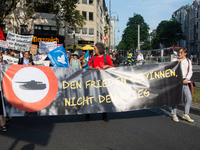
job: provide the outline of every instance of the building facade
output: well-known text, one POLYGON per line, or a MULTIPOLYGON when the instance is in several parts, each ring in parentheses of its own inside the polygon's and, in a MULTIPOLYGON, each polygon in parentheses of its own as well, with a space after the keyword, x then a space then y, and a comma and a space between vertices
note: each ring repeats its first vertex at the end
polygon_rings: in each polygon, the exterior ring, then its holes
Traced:
POLYGON ((188 24, 189 26, 189 11, 190 5, 187 5, 183 6, 177 10, 173 13, 172 18, 176 19, 176 20, 182 24, 182 29, 184 36, 185 34, 186 40, 181 40, 177 42, 177 46, 180 47, 188 47, 189 34, 188 30, 189 28, 188 24))
POLYGON ((84 16, 86 24, 82 29, 76 29, 75 31, 71 30, 71 27, 69 26, 67 27, 66 46, 68 46, 74 44, 74 43, 79 45, 82 46, 89 45, 94 46, 95 43, 99 42, 104 43, 107 49, 108 49, 109 45, 108 34, 109 23, 108 16, 107 8, 105 2, 105 0, 79 0, 77 10, 84 16), (107 40, 105 40, 104 41, 103 36, 107 36, 107 40), (75 37, 75 41, 74 39, 75 37))
POLYGON ((182 24, 182 30, 185 36, 186 36, 186 40, 179 40, 177 46, 182 47, 187 47, 189 55, 196 55, 196 57, 199 57, 200 55, 200 24, 199 26, 200 20, 200 15, 199 17, 200 9, 200 1, 198 0, 194 0, 192 4, 183 6, 173 13, 172 18, 176 18, 175 19, 182 24))
MULTIPOLYGON (((8 31, 18 34, 22 34, 33 35, 33 39, 32 43, 38 45, 40 41, 44 41, 48 42, 57 41, 58 44, 62 44, 66 47, 75 43, 81 46, 89 45, 94 46, 95 43, 100 42, 104 43, 108 52, 109 45, 109 41, 108 37, 109 31, 109 22, 107 8, 104 0, 79 0, 77 5, 77 9, 85 18, 86 25, 82 29, 78 28, 73 31, 69 25, 68 27, 68 23, 63 21, 62 23, 66 25, 65 28, 60 28, 58 31, 55 27, 57 23, 53 20, 54 14, 50 14, 48 11, 48 7, 51 5, 41 1, 42 5, 36 5, 40 2, 35 1, 33 4, 36 8, 37 6, 36 12, 34 15, 34 19, 27 17, 26 13, 26 8, 25 6, 26 0, 21 0, 17 5, 16 9, 8 15, 0 26, 6 37, 8 31), (107 40, 103 40, 103 36, 107 36, 107 40)), ((59 10, 59 6, 55 11, 56 14, 59 10)))

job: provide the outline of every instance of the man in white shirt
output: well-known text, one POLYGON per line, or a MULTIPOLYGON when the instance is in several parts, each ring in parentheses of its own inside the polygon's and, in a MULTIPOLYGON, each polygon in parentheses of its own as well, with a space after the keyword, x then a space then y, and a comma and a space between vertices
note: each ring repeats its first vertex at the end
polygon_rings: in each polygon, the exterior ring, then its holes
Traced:
MULTIPOLYGON (((179 53, 179 58, 176 60, 181 63, 181 67, 183 79, 183 92, 185 100, 185 106, 184 115, 181 117, 189 122, 194 122, 194 120, 190 118, 189 113, 192 100, 192 96, 189 88, 188 83, 190 83, 190 79, 191 79, 193 73, 192 70, 192 65, 190 60, 186 58, 187 52, 187 48, 180 48, 179 53), (188 69, 188 65, 189 67, 189 72, 188 69)), ((177 110, 177 106, 172 106, 172 110, 171 113, 173 116, 173 121, 178 122, 179 122, 179 120, 176 114, 177 110)))
POLYGON ((142 63, 144 59, 143 55, 139 50, 138 52, 137 61, 137 65, 142 65, 142 63))
POLYGON ((43 53, 40 57, 39 61, 44 61, 45 60, 47 56, 45 51, 43 51, 43 53))

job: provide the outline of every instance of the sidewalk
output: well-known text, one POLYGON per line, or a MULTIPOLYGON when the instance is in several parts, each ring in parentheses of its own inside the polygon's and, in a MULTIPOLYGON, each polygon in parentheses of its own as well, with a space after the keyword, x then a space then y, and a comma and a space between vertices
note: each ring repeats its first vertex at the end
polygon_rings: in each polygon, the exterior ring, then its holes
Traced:
MULTIPOLYGON (((197 115, 199 115, 200 117, 200 104, 198 103, 196 103, 192 102, 191 104, 190 113, 197 115)), ((180 104, 179 106, 178 104, 178 109, 179 109, 183 111, 184 111, 184 107, 185 105, 184 104, 180 104)))

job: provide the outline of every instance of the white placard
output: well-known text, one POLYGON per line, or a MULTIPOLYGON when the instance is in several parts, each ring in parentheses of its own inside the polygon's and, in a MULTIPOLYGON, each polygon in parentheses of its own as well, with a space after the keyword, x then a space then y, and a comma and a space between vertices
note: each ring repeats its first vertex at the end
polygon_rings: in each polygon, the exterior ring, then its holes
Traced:
POLYGON ((39 53, 43 53, 43 51, 47 52, 47 53, 57 48, 57 41, 52 42, 48 42, 40 41, 39 44, 39 53))
POLYGON ((8 42, 6 41, 0 40, 0 47, 4 48, 8 48, 8 42))
POLYGON ((49 66, 50 62, 51 61, 34 61, 34 64, 38 66, 49 66))
POLYGON ((30 45, 31 47, 33 35, 21 35, 13 33, 8 31, 6 39, 7 42, 8 40, 8 48, 13 50, 24 51, 29 51, 30 49, 30 45))
POLYGON ((5 60, 9 63, 16 64, 18 64, 19 59, 17 58, 12 57, 7 55, 3 55, 3 60, 5 60))

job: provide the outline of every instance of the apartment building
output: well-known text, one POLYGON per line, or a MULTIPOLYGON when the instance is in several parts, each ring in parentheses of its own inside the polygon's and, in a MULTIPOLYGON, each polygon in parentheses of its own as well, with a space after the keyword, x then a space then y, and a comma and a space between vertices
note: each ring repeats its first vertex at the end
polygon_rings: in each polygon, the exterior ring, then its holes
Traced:
POLYGON ((190 5, 189 14, 189 39, 188 43, 189 41, 189 45, 188 47, 193 55, 196 54, 198 55, 200 51, 200 32, 199 28, 200 16, 199 17, 200 7, 199 9, 200 2, 196 0, 195 0, 191 6, 190 5))
POLYGON ((82 29, 77 29, 74 31, 72 30, 70 26, 68 26, 67 34, 66 39, 66 45, 68 46, 74 44, 74 36, 75 38, 75 44, 77 44, 81 46, 89 45, 94 46, 95 43, 100 42, 104 43, 108 51, 109 46, 109 42, 108 38, 105 40, 104 41, 103 36, 107 36, 108 37, 108 33, 109 23, 107 8, 105 2, 105 0, 79 0, 77 10, 84 16, 86 24, 82 29))
POLYGON ((185 5, 180 8, 173 13, 172 18, 174 18, 182 24, 182 30, 185 36, 186 36, 186 40, 179 40, 177 46, 183 47, 187 47, 189 52, 189 54, 194 55, 200 56, 200 24, 199 26, 200 20, 200 15, 199 17, 200 9, 200 1, 198 0, 194 0, 192 4, 190 5, 185 5))
MULTIPOLYGON (((52 7, 51 4, 44 3, 42 0, 39 1, 43 3, 42 5, 36 5, 39 3, 36 1, 32 4, 37 8, 33 19, 31 18, 27 18, 26 9, 24 6, 27 0, 21 0, 17 5, 16 9, 6 17, 3 22, 0 26, 2 29, 6 37, 7 31, 9 31, 14 33, 21 34, 34 35, 32 43, 35 44, 39 44, 39 41, 44 41, 48 42, 55 41, 60 44, 64 44, 65 47, 74 44, 74 36, 75 38, 75 44, 82 46, 89 45, 94 46, 95 42, 100 42, 104 43, 108 52, 109 44, 109 39, 103 41, 103 35, 108 37, 109 31, 109 22, 106 4, 105 5, 105 0, 79 0, 77 9, 85 18, 86 25, 81 29, 76 29, 75 31, 71 30, 71 27, 67 25, 67 22, 62 22, 67 26, 65 28, 60 28, 58 31, 55 27, 57 23, 53 20, 54 14, 50 14, 48 11, 48 7, 52 7)), ((56 14, 59 10, 59 6, 55 11, 56 14)))
POLYGON ((189 25, 189 11, 190 5, 186 5, 181 7, 173 13, 172 18, 176 19, 176 20, 182 24, 182 30, 186 38, 186 40, 181 40, 177 42, 177 46, 180 47, 188 47, 188 43, 189 44, 187 41, 189 40, 189 31, 188 33, 189 25))

